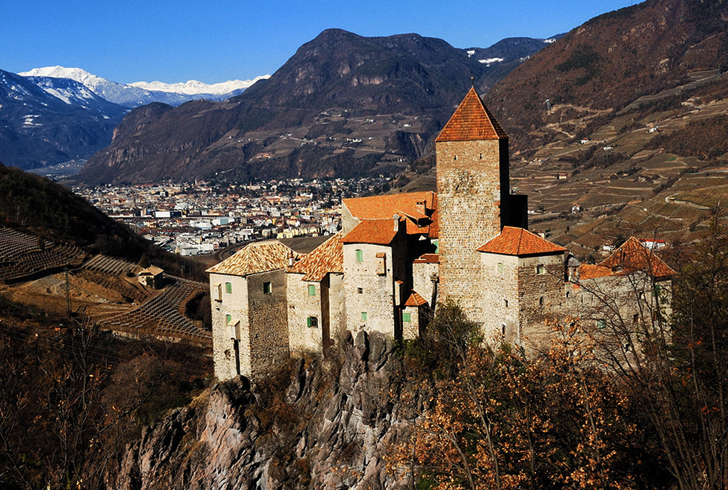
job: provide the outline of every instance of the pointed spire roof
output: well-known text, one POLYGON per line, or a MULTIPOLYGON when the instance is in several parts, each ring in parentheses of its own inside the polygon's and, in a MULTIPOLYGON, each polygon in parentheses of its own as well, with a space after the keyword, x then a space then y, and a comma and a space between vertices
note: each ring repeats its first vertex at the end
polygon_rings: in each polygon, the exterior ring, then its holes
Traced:
POLYGON ((508 136, 484 104, 475 89, 471 88, 437 138, 436 142, 508 139, 508 136))

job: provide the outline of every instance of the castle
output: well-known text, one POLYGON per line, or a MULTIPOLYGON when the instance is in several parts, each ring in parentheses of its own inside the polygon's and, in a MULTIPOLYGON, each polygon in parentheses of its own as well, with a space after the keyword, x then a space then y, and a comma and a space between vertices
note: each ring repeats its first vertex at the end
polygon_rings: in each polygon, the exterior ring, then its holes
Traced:
POLYGON ((597 323, 618 321, 624 323, 644 321, 644 310, 635 311, 629 299, 635 296, 634 272, 642 271, 640 279, 652 296, 646 300, 653 314, 664 309, 653 282, 663 283, 667 292, 673 271, 633 237, 600 265, 582 265, 564 248, 527 231, 527 198, 510 192, 508 137, 475 91, 472 87, 436 139, 437 192, 418 192, 342 200, 342 230, 309 253, 301 255, 277 240, 251 243, 231 257, 209 269, 212 305, 213 351, 216 378, 223 380, 240 375, 259 379, 288 357, 320 353, 346 331, 379 331, 399 340, 417 338, 439 301, 449 298, 457 302, 471 320, 480 324, 485 339, 498 338, 518 344, 549 336, 546 319, 554 315, 573 315, 597 323), (602 308, 606 298, 619 298, 619 305, 602 308))

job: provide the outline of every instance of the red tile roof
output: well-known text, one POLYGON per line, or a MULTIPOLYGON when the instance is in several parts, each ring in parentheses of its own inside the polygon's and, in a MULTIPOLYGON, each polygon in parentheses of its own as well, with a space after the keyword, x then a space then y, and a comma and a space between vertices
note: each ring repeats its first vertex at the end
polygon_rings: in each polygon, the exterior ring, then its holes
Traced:
POLYGON ((305 274, 301 281, 321 281, 329 273, 343 273, 343 246, 342 244, 343 232, 339 232, 327 240, 305 256, 288 269, 288 272, 305 274))
POLYGON ((477 250, 483 252, 499 254, 521 256, 560 253, 566 252, 566 249, 550 242, 524 229, 515 227, 505 226, 499 235, 492 239, 477 250))
POLYGON ((613 274, 612 270, 608 268, 597 265, 591 264, 581 264, 579 267, 579 280, 585 280, 592 279, 609 276, 613 274))
POLYGON ((427 253, 422 255, 418 258, 413 261, 413 263, 439 263, 439 254, 435 253, 427 253))
POLYGON ((232 256, 207 270, 206 272, 232 275, 245 276, 256 273, 269 271, 286 268, 288 266, 289 256, 297 256, 293 250, 278 241, 263 241, 249 244, 232 256))
POLYGON ((672 277, 676 272, 643 245, 634 237, 630 237, 627 241, 602 262, 598 265, 610 269, 614 272, 623 274, 638 271, 649 271, 656 279, 664 279, 672 277))
POLYGON ((456 141, 492 140, 509 138, 505 132, 483 103, 475 89, 471 88, 439 135, 435 142, 456 141))
MULTIPOLYGON (((394 229, 394 219, 364 220, 358 225, 342 239, 342 244, 357 243, 361 243, 385 245, 389 245, 395 237, 397 233, 394 229)), ((400 221, 400 226, 405 225, 400 221)))
POLYGON ((417 292, 413 291, 405 303, 405 306, 421 306, 427 304, 427 301, 420 295, 417 292))
POLYGON ((391 219, 395 213, 415 218, 415 219, 428 217, 417 203, 424 202, 427 210, 434 210, 435 197, 435 193, 430 191, 424 192, 405 193, 357 198, 344 199, 343 203, 347 208, 353 217, 363 220, 386 219, 391 219))

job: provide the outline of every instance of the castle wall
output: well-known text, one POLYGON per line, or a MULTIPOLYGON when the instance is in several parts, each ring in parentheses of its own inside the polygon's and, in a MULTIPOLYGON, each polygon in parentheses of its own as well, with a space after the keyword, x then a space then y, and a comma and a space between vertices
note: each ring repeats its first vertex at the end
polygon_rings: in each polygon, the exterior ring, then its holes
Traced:
POLYGON ((434 308, 437 301, 437 282, 439 279, 439 263, 429 263, 417 262, 412 264, 413 276, 413 280, 412 289, 422 296, 427 301, 430 307, 434 308))
MULTIPOLYGON (((248 289, 246 277, 211 273, 210 278, 211 309, 212 315, 213 356, 215 376, 220 380, 226 380, 238 375, 238 362, 243 361, 239 356, 236 360, 236 352, 242 352, 249 351, 250 346, 248 332, 248 289), (230 292, 227 292, 226 283, 230 283, 230 292), (231 320, 227 321, 228 314, 231 320)), ((246 364, 240 363, 240 373, 249 375, 250 371, 249 359, 246 358, 246 364)))
POLYGON ((395 333, 394 304, 394 285, 392 248, 384 245, 366 244, 344 244, 343 248, 346 325, 348 329, 355 333, 360 330, 372 331, 377 330, 393 337, 395 333), (357 250, 361 250, 362 262, 357 261, 357 250), (376 273, 382 264, 384 260, 383 274, 376 273))
POLYGON ((519 337, 519 293, 518 288, 519 258, 515 256, 486 253, 480 253, 482 269, 482 279, 472 284, 478 284, 473 289, 481 293, 482 315, 478 321, 482 323, 482 333, 486 341, 499 341, 505 337, 505 341, 515 342, 519 337))
POLYGON ((567 283, 564 288, 569 294, 565 299, 564 314, 580 318, 585 327, 598 330, 606 327, 630 330, 637 323, 650 323, 659 315, 666 319, 672 312, 670 307, 672 296, 672 281, 666 280, 653 284, 650 276, 640 272, 636 272, 628 275, 616 275, 584 280, 577 284, 567 283))
POLYGON ((295 357, 299 357, 304 354, 314 354, 319 355, 323 353, 323 342, 324 338, 323 331, 328 320, 326 308, 323 308, 324 296, 328 305, 327 287, 322 287, 322 283, 302 281, 304 274, 298 274, 286 273, 287 285, 288 311, 288 330, 291 355, 295 357), (312 295, 309 290, 309 286, 313 286, 312 295))
POLYGON ((541 346, 547 346, 553 329, 546 321, 560 316, 565 302, 564 289, 565 257, 563 253, 550 255, 521 258, 519 266, 518 288, 520 293, 520 311, 521 339, 532 345, 541 346), (539 273, 539 266, 543 266, 542 273, 539 273))
POLYGON ((287 286, 286 275, 283 270, 248 275, 249 323, 249 350, 245 351, 241 350, 241 365, 250 366, 250 376, 254 378, 261 378, 274 371, 276 366, 290 357, 288 336, 287 303, 287 286))
POLYGON ((440 296, 443 300, 448 297, 458 302, 468 316, 475 321, 482 321, 483 314, 479 302, 479 288, 471 287, 480 280, 480 257, 476 249, 501 232, 501 203, 509 191, 507 146, 508 140, 494 140, 437 142, 437 164, 440 262, 440 296))
POLYGON ((342 337, 347 327, 346 320, 347 322, 345 304, 345 283, 343 274, 328 273, 327 276, 328 283, 329 323, 330 339, 337 343, 342 337))

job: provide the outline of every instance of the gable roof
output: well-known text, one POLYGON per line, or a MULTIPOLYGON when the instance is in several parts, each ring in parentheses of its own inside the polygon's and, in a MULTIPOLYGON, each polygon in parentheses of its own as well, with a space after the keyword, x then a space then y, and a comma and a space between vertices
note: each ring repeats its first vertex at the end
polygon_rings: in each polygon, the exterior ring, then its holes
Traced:
POLYGON ((624 274, 637 271, 647 271, 657 279, 665 279, 673 276, 676 272, 646 247, 635 237, 630 238, 609 256, 609 257, 598 265, 610 269, 614 272, 624 274))
POLYGON ((327 273, 343 273, 343 243, 342 245, 343 232, 339 232, 320 245, 289 268, 287 272, 305 274, 301 281, 321 281, 325 277, 327 273))
POLYGON ((422 192, 406 193, 386 195, 343 199, 343 203, 347 208, 352 216, 361 220, 390 219, 395 213, 416 219, 429 218, 418 204, 424 201, 426 210, 432 210, 434 207, 436 196, 434 192, 428 191, 422 192))
POLYGON ((491 140, 507 139, 508 136, 484 104, 475 90, 472 86, 469 91, 438 136, 435 142, 458 141, 491 140))
POLYGON ((476 250, 482 252, 506 255, 523 256, 562 253, 566 251, 566 249, 550 242, 522 228, 505 226, 499 235, 489 241, 476 250))
POLYGON ((406 301, 404 306, 421 306, 427 304, 427 301, 420 295, 416 291, 412 290, 410 295, 406 301))
MULTIPOLYGON (((360 223, 342 239, 342 244, 361 243, 384 245, 389 245, 398 233, 394 229, 394 219, 365 220, 360 223)), ((400 220, 400 226, 404 225, 400 220)))
POLYGON ((288 260, 291 256, 295 257, 296 253, 290 248, 278 241, 263 241, 249 244, 232 256, 207 270, 206 272, 231 275, 245 276, 256 273, 283 269, 288 266, 288 260))

